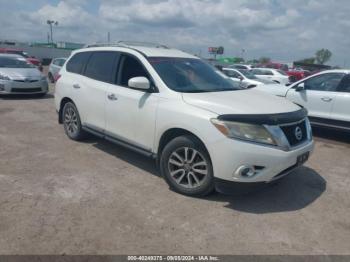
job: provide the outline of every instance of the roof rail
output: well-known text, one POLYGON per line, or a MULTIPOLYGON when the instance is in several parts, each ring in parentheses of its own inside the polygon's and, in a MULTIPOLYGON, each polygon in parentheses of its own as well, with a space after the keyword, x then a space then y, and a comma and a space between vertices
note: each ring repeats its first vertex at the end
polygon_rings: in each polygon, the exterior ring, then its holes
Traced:
POLYGON ((98 43, 88 44, 84 46, 84 48, 101 47, 137 47, 135 46, 142 47, 148 47, 159 48, 170 49, 170 48, 164 45, 155 43, 146 42, 128 41, 119 41, 115 43, 98 43))
POLYGON ((165 45, 157 43, 147 42, 131 41, 119 41, 116 43, 121 44, 128 46, 136 46, 149 47, 160 48, 169 49, 169 47, 165 45))

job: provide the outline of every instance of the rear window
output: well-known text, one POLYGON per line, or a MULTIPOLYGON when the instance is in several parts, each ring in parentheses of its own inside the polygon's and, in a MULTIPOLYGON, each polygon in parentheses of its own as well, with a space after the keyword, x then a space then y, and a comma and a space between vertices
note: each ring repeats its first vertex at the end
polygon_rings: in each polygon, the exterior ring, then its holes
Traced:
POLYGON ((74 55, 68 62, 66 68, 67 71, 73 73, 81 74, 91 54, 91 52, 82 52, 74 55))
POLYGON ((96 80, 105 82, 109 83, 113 83, 116 75, 116 64, 117 60, 119 57, 119 53, 117 52, 111 52, 107 51, 105 52, 93 52, 90 58, 86 67, 85 74, 88 77, 96 80))

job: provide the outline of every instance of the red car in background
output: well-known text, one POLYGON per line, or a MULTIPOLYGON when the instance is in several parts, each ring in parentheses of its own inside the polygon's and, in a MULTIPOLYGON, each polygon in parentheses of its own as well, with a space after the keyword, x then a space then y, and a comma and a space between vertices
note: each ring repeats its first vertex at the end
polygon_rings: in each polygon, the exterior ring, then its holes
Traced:
POLYGON ((276 69, 282 70, 286 72, 289 77, 291 83, 298 81, 310 75, 310 72, 305 70, 290 69, 288 65, 287 64, 271 62, 260 66, 262 67, 276 69))
POLYGON ((41 67, 41 62, 37 58, 31 57, 25 52, 22 50, 15 49, 9 48, 0 48, 0 53, 15 54, 17 54, 23 57, 29 62, 34 65, 38 67, 41 67))

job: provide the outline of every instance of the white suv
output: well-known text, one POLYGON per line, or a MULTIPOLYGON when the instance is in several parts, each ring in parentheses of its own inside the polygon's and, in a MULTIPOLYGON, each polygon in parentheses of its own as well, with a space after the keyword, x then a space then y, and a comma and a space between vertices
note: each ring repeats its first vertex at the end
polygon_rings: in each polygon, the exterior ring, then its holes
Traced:
POLYGON ((61 69, 55 92, 55 101, 60 123, 64 124, 65 131, 69 138, 79 141, 88 132, 158 160, 160 171, 171 188, 183 194, 195 196, 202 196, 208 194, 216 188, 220 192, 229 193, 237 182, 246 185, 253 185, 270 182, 282 177, 305 162, 313 149, 313 142, 306 110, 284 99, 250 89, 242 90, 226 76, 198 58, 181 51, 161 46, 145 46, 119 43, 113 46, 91 47, 75 51, 61 69))

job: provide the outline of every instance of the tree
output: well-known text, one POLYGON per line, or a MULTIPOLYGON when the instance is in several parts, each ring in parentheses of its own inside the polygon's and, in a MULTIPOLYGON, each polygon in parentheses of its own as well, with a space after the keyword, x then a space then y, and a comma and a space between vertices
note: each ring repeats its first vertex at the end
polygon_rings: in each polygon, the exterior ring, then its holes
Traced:
POLYGON ((315 57, 309 57, 311 58, 300 59, 302 60, 297 61, 297 63, 312 64, 314 64, 316 59, 315 57))
POLYGON ((271 62, 271 59, 268 57, 261 57, 259 60, 260 63, 262 64, 266 64, 271 62))
POLYGON ((332 55, 332 52, 330 50, 326 49, 322 49, 318 50, 315 54, 315 57, 316 61, 318 64, 322 64, 322 65, 331 59, 332 55))

